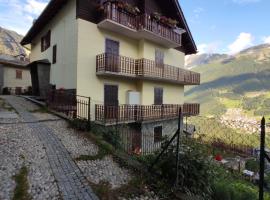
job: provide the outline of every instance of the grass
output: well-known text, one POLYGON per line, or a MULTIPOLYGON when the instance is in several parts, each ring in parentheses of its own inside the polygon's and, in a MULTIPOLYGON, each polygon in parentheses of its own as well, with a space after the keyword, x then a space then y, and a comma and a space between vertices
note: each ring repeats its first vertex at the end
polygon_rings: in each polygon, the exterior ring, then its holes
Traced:
POLYGON ((112 200, 120 198, 118 197, 126 198, 126 199, 134 197, 138 197, 142 195, 146 195, 147 191, 147 187, 146 186, 145 181, 142 175, 138 175, 140 176, 135 176, 128 184, 124 185, 119 188, 115 189, 112 189, 111 185, 107 182, 101 182, 98 184, 90 183, 90 185, 93 189, 95 194, 102 200, 112 200))
POLYGON ((29 187, 27 178, 28 172, 27 166, 26 168, 25 166, 20 169, 19 173, 14 176, 14 179, 16 183, 16 185, 13 198, 11 199, 16 200, 30 200, 32 199, 30 195, 28 193, 28 189, 29 187))
POLYGON ((104 151, 101 147, 100 149, 99 147, 98 154, 94 155, 81 155, 77 158, 74 160, 79 161, 89 161, 96 160, 100 159, 98 160, 102 159, 109 154, 109 152, 105 150, 104 151))
POLYGON ((226 108, 237 108, 241 107, 242 102, 239 100, 234 100, 226 98, 220 98, 220 102, 224 105, 225 105, 226 108))
POLYGON ((29 110, 29 112, 34 113, 48 113, 49 112, 47 108, 48 107, 40 107, 40 108, 33 110, 29 110))
POLYGON ((15 111, 15 109, 8 104, 7 104, 5 100, 0 98, 0 109, 6 110, 10 112, 13 111, 15 111))

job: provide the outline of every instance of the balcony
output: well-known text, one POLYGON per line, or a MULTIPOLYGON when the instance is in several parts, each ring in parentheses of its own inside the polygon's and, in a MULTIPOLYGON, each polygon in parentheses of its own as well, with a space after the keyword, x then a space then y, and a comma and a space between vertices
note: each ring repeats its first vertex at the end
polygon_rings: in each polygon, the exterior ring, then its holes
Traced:
POLYGON ((102 14, 102 19, 98 26, 98 27, 122 34, 135 39, 146 39, 151 41, 162 45, 168 48, 172 48, 181 47, 182 37, 183 30, 176 32, 175 29, 159 22, 152 18, 149 14, 135 15, 125 11, 125 10, 118 8, 116 4, 111 2, 105 2, 104 5, 104 10, 102 14))
POLYGON ((96 122, 104 124, 128 123, 156 121, 163 120, 174 119, 178 118, 179 114, 179 109, 182 109, 183 116, 194 116, 199 115, 200 111, 200 104, 185 104, 183 105, 152 105, 148 106, 142 105, 125 105, 113 106, 95 105, 95 118, 96 122))
POLYGON ((150 80, 156 80, 181 84, 188 85, 200 85, 200 74, 195 72, 164 64, 160 65, 154 61, 146 59, 135 59, 123 56, 116 55, 104 53, 106 54, 97 55, 96 60, 96 72, 98 76, 111 76, 131 78, 135 79, 150 80))

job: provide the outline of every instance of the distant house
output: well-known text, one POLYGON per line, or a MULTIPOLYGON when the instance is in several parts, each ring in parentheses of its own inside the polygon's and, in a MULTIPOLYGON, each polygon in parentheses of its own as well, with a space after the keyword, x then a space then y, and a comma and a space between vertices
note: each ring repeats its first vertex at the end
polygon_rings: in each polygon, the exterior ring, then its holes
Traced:
POLYGON ((159 147, 162 135, 174 133, 177 127, 178 110, 181 106, 185 116, 199 115, 199 104, 186 104, 184 100, 184 85, 200 85, 200 74, 184 69, 185 55, 197 53, 197 49, 181 8, 177 0, 66 0, 51 0, 48 5, 23 39, 21 45, 31 44, 30 66, 34 93, 46 97, 46 91, 51 86, 91 98, 91 119, 101 125, 112 125, 119 123, 131 125, 135 123, 138 125, 135 131, 143 135, 149 134, 148 141, 138 137, 129 139, 135 141, 131 148, 139 147, 143 149, 144 143, 152 143, 159 147))
POLYGON ((28 93, 29 88, 31 85, 31 80, 30 71, 28 67, 26 66, 30 63, 22 56, 21 56, 17 58, 7 58, 1 57, 0 60, 0 94, 14 94, 18 95, 21 94, 28 93))

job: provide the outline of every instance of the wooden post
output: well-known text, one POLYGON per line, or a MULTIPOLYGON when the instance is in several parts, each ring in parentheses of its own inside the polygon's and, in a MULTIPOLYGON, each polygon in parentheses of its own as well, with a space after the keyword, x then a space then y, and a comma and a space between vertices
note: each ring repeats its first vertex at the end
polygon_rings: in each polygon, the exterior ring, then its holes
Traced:
POLYGON ((91 126, 91 99, 92 98, 88 97, 88 127, 90 130, 91 126))
POLYGON ((263 116, 261 123, 261 132, 260 149, 260 173, 259 190, 259 200, 263 200, 264 198, 264 176, 265 160, 265 119, 263 116))
POLYGON ((175 186, 176 188, 179 184, 179 151, 180 139, 180 135, 182 131, 182 125, 183 121, 182 110, 180 106, 179 111, 178 125, 177 142, 176 157, 176 177, 175 186))

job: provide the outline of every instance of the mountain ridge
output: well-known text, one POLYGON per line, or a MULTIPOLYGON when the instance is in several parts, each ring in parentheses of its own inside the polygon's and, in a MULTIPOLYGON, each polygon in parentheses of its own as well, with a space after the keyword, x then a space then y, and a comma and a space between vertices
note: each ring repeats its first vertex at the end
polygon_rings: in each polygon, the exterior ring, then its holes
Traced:
POLYGON ((203 115, 221 115, 225 113, 227 109, 234 108, 241 108, 251 116, 264 115, 270 116, 270 105, 267 103, 270 102, 270 44, 262 44, 245 49, 242 51, 229 58, 208 60, 205 64, 191 66, 193 71, 201 73, 201 85, 191 87, 187 87, 185 93, 187 101, 196 102, 201 103, 203 115), (256 101, 261 103, 256 103, 256 101))
POLYGON ((22 41, 23 36, 14 31, 6 29, 0 26, 0 54, 2 58, 6 57, 7 58, 16 56, 21 55, 29 55, 29 50, 24 47, 20 44, 21 39, 22 41))

